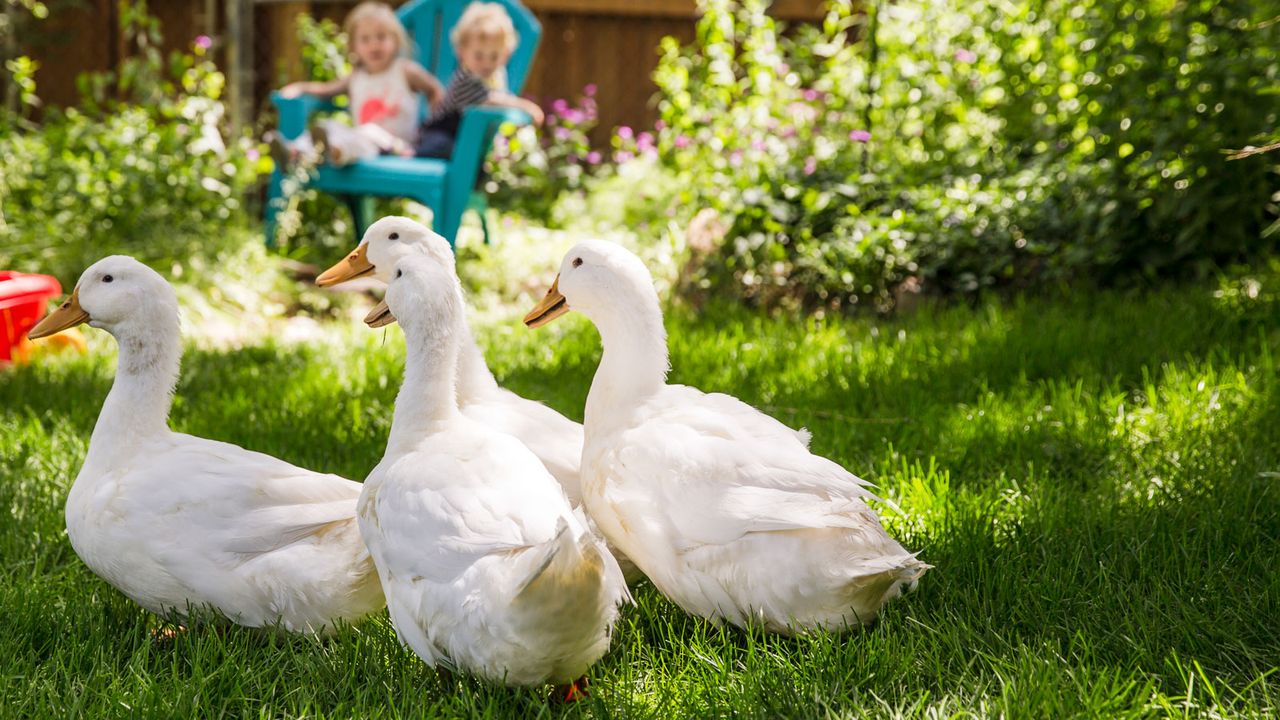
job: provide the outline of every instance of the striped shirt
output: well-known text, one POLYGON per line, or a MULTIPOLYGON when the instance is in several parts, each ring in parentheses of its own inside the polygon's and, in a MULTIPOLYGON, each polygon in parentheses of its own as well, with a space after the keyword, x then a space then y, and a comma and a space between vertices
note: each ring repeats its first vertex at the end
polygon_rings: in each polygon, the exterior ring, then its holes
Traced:
POLYGON ((492 86, 483 79, 458 65, 448 84, 443 100, 429 122, 435 121, 451 114, 460 114, 465 108, 485 103, 493 90, 505 90, 505 73, 500 70, 491 78, 492 86))

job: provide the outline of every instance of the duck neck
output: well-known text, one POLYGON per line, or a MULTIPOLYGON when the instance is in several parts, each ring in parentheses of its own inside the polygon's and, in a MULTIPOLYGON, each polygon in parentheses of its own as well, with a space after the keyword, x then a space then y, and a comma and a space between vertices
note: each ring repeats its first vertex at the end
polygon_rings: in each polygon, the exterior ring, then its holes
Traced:
POLYGON ((483 354, 475 340, 469 325, 464 322, 459 326, 460 345, 457 366, 457 384, 459 401, 465 402, 466 400, 481 396, 498 388, 497 382, 488 367, 483 354))
POLYGON ((621 417, 617 409, 634 407, 665 386, 669 365, 668 350, 661 312, 655 295, 649 302, 628 304, 603 318, 594 318, 602 339, 603 355, 589 394, 585 415, 587 429, 611 417, 621 417))
POLYGON ((458 414, 456 382, 459 351, 457 339, 452 333, 439 331, 422 332, 422 328, 406 329, 406 355, 404 379, 397 398, 388 447, 411 447, 434 431, 435 427, 458 414))
POLYGON ((177 321, 175 317, 169 327, 150 324, 145 332, 122 332, 117 335, 119 350, 117 373, 92 435, 86 465, 104 463, 109 466, 119 458, 129 456, 129 449, 145 438, 168 432, 168 418, 181 361, 181 340, 177 321))

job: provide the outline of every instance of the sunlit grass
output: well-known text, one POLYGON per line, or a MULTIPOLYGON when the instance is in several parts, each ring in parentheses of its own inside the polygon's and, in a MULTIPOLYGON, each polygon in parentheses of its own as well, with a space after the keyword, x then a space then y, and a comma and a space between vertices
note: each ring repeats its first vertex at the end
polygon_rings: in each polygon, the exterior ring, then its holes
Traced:
MULTIPOLYGON (((514 691, 463 681, 447 687, 398 643, 384 615, 324 641, 199 626, 167 644, 149 638, 155 621, 89 572, 75 557, 63 533, 62 506, 113 373, 114 345, 95 330, 92 354, 0 373, 0 560, 0 707, 18 716, 559 716, 633 717, 914 716, 1112 717, 1276 714, 1280 701, 1280 462, 1279 303, 1274 295, 1228 292, 1200 286, 925 309, 896 319, 770 319, 727 308, 668 312, 674 381, 734 394, 814 433, 813 447, 874 482, 903 512, 885 514, 894 533, 936 567, 910 598, 892 605, 876 628, 852 635, 785 639, 712 627, 683 613, 646 587, 625 614, 611 652, 593 671, 593 699, 567 710, 545 706, 542 691, 514 691)), ((189 350, 172 417, 175 429, 238 443, 314 469, 362 478, 381 456, 403 359, 400 333, 331 326, 315 341, 291 346, 264 342, 238 351, 189 350)), ((600 348, 592 327, 572 314, 535 333, 512 320, 486 325, 478 334, 503 384, 579 419, 600 348)))

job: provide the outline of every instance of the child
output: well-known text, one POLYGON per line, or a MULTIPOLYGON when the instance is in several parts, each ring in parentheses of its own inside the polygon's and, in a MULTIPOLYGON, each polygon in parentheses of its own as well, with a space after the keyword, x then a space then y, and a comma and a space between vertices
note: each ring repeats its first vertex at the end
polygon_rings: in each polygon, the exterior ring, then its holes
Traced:
POLYGON ((305 135, 286 145, 278 137, 272 140, 273 153, 291 159, 302 153, 310 153, 315 144, 324 146, 329 161, 340 166, 362 158, 386 154, 412 156, 419 122, 419 102, 417 93, 424 93, 433 105, 440 101, 444 93, 438 80, 417 63, 400 56, 408 49, 407 33, 392 9, 382 2, 362 2, 349 13, 343 23, 354 68, 350 75, 328 82, 296 82, 283 87, 280 94, 287 99, 306 94, 328 97, 348 93, 354 128, 334 119, 315 122, 309 137, 305 135))
POLYGON ((458 60, 458 67, 451 78, 443 99, 423 127, 415 154, 420 157, 447 158, 451 156, 463 110, 468 107, 478 105, 514 107, 528 112, 537 124, 541 124, 544 118, 542 110, 529 100, 514 95, 507 91, 505 67, 517 44, 518 38, 511 18, 500 3, 474 2, 467 7, 452 30, 451 38, 458 60))

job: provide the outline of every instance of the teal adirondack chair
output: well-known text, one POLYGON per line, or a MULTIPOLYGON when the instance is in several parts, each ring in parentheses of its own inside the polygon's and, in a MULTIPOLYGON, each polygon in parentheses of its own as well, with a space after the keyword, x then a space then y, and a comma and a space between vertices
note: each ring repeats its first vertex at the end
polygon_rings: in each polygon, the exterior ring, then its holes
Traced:
MULTIPOLYGON (((357 240, 371 221, 373 197, 408 197, 432 209, 434 230, 453 244, 465 209, 479 209, 483 225, 485 204, 483 193, 473 193, 478 175, 497 130, 503 123, 530 124, 531 117, 519 109, 474 107, 464 112, 451 160, 383 156, 359 161, 344 167, 322 164, 307 186, 340 196, 351 209, 357 240)), ((456 67, 456 57, 450 42, 450 32, 470 0, 410 0, 396 11, 410 37, 413 58, 446 85, 456 67)), ((516 94, 524 85, 542 30, 533 13, 514 0, 490 0, 502 3, 511 17, 520 40, 507 66, 508 86, 516 94)), ((285 99, 275 92, 271 97, 279 112, 279 131, 290 140, 304 132, 313 113, 338 109, 330 100, 312 96, 285 99)), ((270 181, 264 221, 268 246, 275 243, 276 215, 281 208, 283 173, 277 168, 270 181)), ((423 117, 428 112, 424 99, 423 117)))

